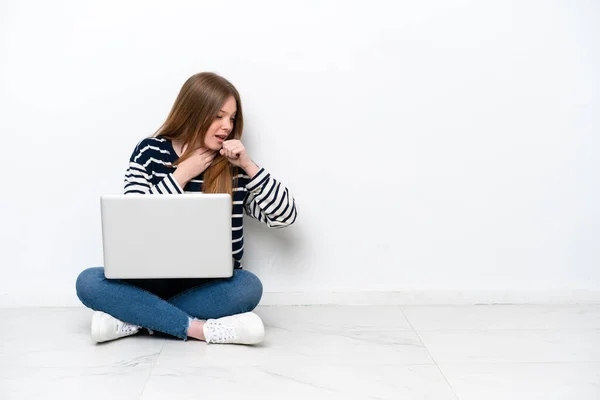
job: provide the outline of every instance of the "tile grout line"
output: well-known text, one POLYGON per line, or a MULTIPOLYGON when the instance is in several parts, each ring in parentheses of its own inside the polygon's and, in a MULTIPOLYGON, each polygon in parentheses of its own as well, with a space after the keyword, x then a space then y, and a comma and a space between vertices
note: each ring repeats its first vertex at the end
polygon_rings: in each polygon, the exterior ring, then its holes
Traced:
POLYGON ((162 354, 162 352, 166 343, 166 339, 163 339, 163 341, 162 345, 154 362, 153 362, 147 377, 146 381, 143 386, 140 394, 138 398, 138 400, 140 400, 142 397, 144 393, 150 378, 151 378, 152 374, 153 371, 156 365, 158 360, 162 354))
POLYGON ((416 334, 419 340, 423 345, 429 355, 434 362, 435 365, 450 389, 457 400, 460 400, 455 390, 446 377, 441 368, 427 347, 419 334, 414 327, 409 319, 403 311, 403 307, 399 307, 402 314, 415 334, 416 334))

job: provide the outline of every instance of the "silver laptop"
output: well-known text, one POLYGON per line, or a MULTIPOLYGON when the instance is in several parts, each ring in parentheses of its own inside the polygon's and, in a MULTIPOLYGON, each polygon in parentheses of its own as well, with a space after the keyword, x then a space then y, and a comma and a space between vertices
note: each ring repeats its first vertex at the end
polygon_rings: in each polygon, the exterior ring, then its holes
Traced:
POLYGON ((101 196, 102 233, 105 276, 111 278, 135 279, 140 278, 206 278, 231 277, 233 273, 231 212, 232 206, 229 194, 200 194, 148 195, 109 195, 101 196))

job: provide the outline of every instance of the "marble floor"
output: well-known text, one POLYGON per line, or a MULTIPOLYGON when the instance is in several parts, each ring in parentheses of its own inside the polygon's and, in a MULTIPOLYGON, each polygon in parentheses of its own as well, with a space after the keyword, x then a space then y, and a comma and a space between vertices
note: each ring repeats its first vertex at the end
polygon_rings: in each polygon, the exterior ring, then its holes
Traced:
POLYGON ((0 399, 140 399, 144 400, 187 399, 434 399, 486 400, 495 399, 565 399, 573 400, 600 399, 600 305, 540 306, 348 306, 258 307, 257 312, 267 325, 267 339, 261 346, 211 345, 195 341, 185 342, 163 337, 140 335, 98 345, 93 344, 88 336, 91 311, 81 308, 38 308, 0 309, 0 399))

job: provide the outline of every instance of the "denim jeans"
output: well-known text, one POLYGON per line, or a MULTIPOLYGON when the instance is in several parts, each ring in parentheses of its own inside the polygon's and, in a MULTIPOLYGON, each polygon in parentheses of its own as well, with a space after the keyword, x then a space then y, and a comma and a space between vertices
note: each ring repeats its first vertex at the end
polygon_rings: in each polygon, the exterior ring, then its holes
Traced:
POLYGON ((106 279, 103 266, 84 270, 77 278, 76 287, 78 297, 85 306, 97 311, 102 311, 122 321, 177 337, 186 340, 190 320, 194 318, 204 320, 252 311, 258 304, 262 296, 262 283, 257 276, 245 270, 235 269, 232 278, 211 279, 106 279))

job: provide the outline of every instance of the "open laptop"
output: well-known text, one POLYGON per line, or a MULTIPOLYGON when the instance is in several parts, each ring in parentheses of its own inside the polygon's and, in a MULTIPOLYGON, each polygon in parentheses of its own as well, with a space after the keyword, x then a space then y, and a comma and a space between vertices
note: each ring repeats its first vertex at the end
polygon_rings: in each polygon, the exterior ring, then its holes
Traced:
POLYGON ((130 194, 126 195, 101 195, 102 234, 105 276, 109 278, 135 279, 140 278, 208 278, 231 277, 233 273, 231 210, 231 198, 229 194, 193 194, 155 195, 130 194))

